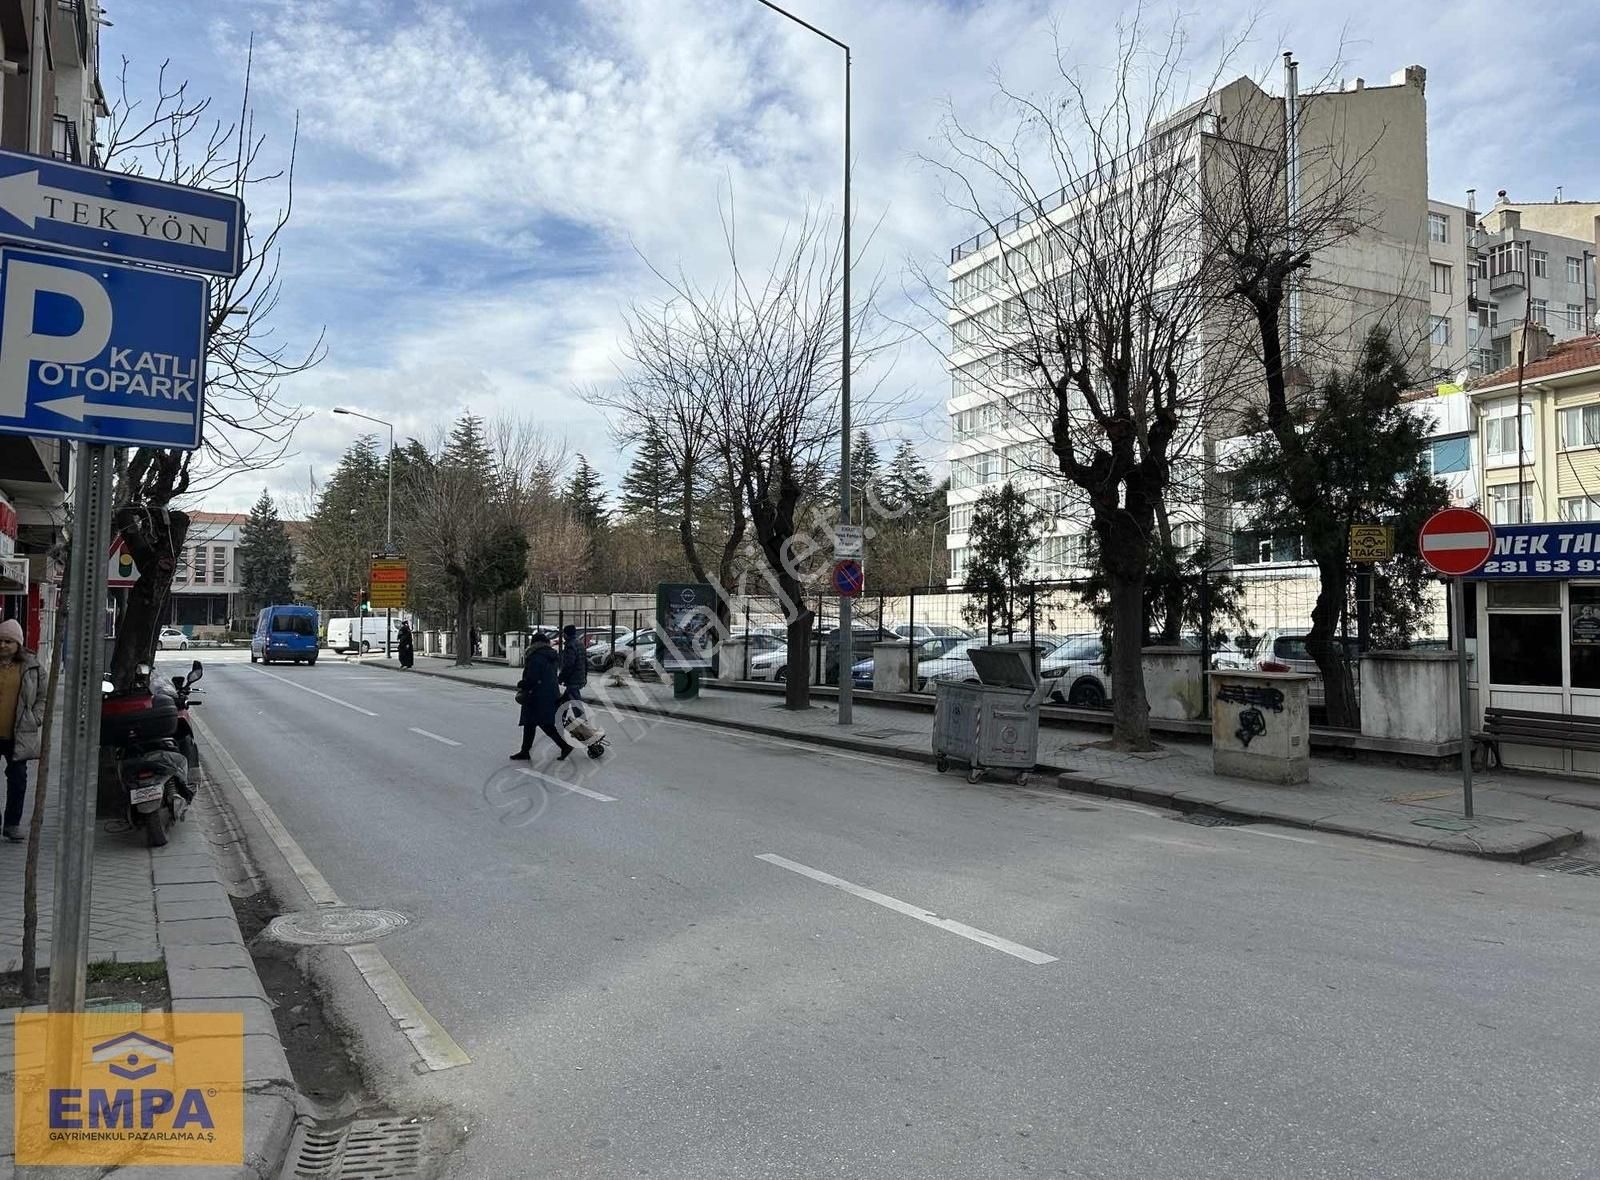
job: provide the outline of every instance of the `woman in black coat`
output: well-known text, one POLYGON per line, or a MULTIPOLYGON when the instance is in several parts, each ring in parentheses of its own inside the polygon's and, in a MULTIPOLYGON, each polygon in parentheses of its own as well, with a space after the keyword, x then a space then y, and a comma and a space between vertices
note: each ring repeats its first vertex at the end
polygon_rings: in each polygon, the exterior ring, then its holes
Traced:
POLYGON ((556 725, 556 713, 560 700, 560 658, 544 634, 534 633, 518 688, 521 705, 520 721, 524 730, 521 749, 510 757, 514 760, 528 760, 536 730, 543 730, 561 749, 558 761, 567 758, 573 750, 556 725))
POLYGON ((399 629, 398 646, 398 655, 400 666, 404 668, 412 668, 414 661, 414 646, 412 632, 408 623, 402 622, 399 629))
POLYGON ((568 624, 563 633, 563 642, 560 654, 560 682, 564 687, 561 701, 582 701, 581 689, 586 685, 588 668, 587 654, 578 636, 576 626, 568 624))

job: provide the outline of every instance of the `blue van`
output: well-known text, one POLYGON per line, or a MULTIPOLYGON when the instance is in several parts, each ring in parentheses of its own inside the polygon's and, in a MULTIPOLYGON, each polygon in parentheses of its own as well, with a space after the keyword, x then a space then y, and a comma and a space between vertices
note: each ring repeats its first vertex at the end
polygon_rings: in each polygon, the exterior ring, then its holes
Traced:
POLYGON ((274 605, 259 611, 250 649, 250 659, 253 664, 259 660, 268 664, 278 661, 305 662, 314 666, 318 655, 318 611, 313 607, 298 605, 274 605))

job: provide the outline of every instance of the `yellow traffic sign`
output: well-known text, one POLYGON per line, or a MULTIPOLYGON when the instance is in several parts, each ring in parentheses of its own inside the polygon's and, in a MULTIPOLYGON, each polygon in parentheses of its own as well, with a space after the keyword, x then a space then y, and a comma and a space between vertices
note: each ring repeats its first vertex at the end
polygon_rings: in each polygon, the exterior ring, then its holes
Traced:
POLYGON ((369 603, 373 609, 392 608, 401 608, 405 606, 408 583, 408 566, 406 558, 372 558, 369 574, 369 603))
POLYGON ((1394 554, 1394 532, 1392 527, 1372 524, 1352 524, 1349 530, 1349 560, 1358 563, 1377 563, 1389 560, 1394 554))

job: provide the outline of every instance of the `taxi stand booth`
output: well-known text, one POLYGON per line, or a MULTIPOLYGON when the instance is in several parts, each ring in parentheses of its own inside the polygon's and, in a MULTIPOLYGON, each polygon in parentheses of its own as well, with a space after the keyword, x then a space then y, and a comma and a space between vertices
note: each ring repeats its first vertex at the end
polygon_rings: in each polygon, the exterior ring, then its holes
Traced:
MULTIPOLYGON (((1600 724, 1600 522, 1571 521, 1496 526, 1494 553, 1466 583, 1467 605, 1466 643, 1471 663, 1473 732, 1483 734, 1488 708, 1524 710, 1552 717, 1594 718, 1600 724)), ((1600 749, 1578 748, 1582 745, 1519 745, 1511 735, 1496 739, 1500 763, 1509 768, 1544 771, 1600 779, 1600 749)))

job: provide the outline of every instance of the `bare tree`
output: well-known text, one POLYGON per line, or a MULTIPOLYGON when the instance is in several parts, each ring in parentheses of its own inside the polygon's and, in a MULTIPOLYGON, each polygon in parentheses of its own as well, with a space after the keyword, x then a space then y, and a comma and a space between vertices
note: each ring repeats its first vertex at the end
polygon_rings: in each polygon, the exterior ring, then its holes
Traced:
POLYGON ((233 475, 276 467, 288 452, 303 411, 280 398, 280 382, 319 363, 325 353, 321 337, 304 349, 294 348, 275 335, 272 320, 282 295, 279 271, 281 242, 292 215, 298 120, 285 166, 273 171, 264 159, 266 136, 256 131, 251 101, 248 57, 239 113, 231 122, 211 115, 211 100, 190 95, 188 81, 172 82, 166 62, 159 70, 153 98, 131 94, 126 59, 120 72, 118 96, 105 134, 104 165, 109 169, 237 195, 245 200, 240 277, 212 280, 206 329, 206 427, 200 452, 140 447, 118 465, 114 523, 141 575, 132 589, 112 660, 111 678, 125 688, 137 664, 149 661, 189 522, 187 514, 170 506, 177 498, 213 489, 233 475), (276 182, 283 183, 283 204, 266 219, 250 217, 250 194, 276 182))
POLYGON ((1184 106, 1184 37, 1179 24, 1152 45, 1137 19, 1119 29, 1119 50, 1103 101, 1055 46, 1061 92, 1037 98, 999 89, 1015 130, 1009 139, 988 138, 950 114, 946 126, 947 159, 930 162, 948 178, 948 198, 986 229, 953 263, 975 257, 951 289, 931 284, 952 324, 957 378, 1004 408, 1015 435, 1003 459, 1008 477, 1024 472, 1077 489, 1103 563, 1110 598, 1113 741, 1141 750, 1151 745, 1142 663, 1145 587, 1179 462, 1203 450, 1227 384, 1214 359, 1213 341, 1226 337, 1211 251, 1197 213, 1205 140, 1211 124, 1206 103, 1184 106))
MULTIPOLYGON (((697 432, 704 444, 694 451, 695 460, 713 465, 718 480, 741 496, 756 563, 722 563, 717 584, 726 592, 726 576, 754 572, 780 600, 787 619, 788 667, 809 667, 814 615, 805 605, 809 558, 832 543, 808 541, 803 506, 828 477, 839 430, 843 265, 838 237, 820 217, 809 213, 777 243, 767 266, 752 270, 742 256, 733 217, 723 214, 728 270, 723 282, 711 286, 656 271, 669 290, 660 304, 630 317, 627 380, 649 390, 680 415, 673 430, 697 432)), ((874 280, 852 309, 853 375, 890 346, 872 316, 878 285, 874 280)), ((788 676, 785 700, 788 708, 809 708, 809 686, 804 676, 788 676)), ((856 397, 858 422, 883 411, 879 383, 856 397)), ((831 531, 831 516, 813 524, 831 531)))

